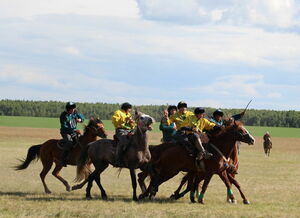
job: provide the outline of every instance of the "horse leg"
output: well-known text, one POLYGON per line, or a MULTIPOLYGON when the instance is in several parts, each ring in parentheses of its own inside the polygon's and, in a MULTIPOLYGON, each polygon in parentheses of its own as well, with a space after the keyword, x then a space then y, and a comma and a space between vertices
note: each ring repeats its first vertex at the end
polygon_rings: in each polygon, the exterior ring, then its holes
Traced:
POLYGON ((100 174, 107 168, 109 164, 108 163, 104 163, 106 164, 103 164, 99 170, 97 170, 97 173, 95 175, 95 180, 101 192, 101 197, 103 200, 107 200, 107 195, 101 183, 100 178, 100 174))
POLYGON ((195 193, 198 197, 198 188, 200 183, 204 178, 203 176, 195 175, 194 176, 191 180, 189 180, 188 186, 190 190, 190 201, 193 203, 197 202, 195 200, 195 193))
POLYGON ((244 194, 241 189, 241 186, 240 185, 234 177, 233 175, 229 174, 228 173, 228 177, 231 183, 234 184, 239 191, 241 196, 243 199, 243 203, 246 204, 250 204, 250 203, 246 198, 244 194))
POLYGON ((59 174, 60 170, 61 172, 62 166, 61 164, 56 162, 55 165, 56 163, 56 165, 52 173, 52 175, 62 182, 65 186, 67 191, 70 192, 71 190, 71 188, 67 181, 60 176, 59 174))
POLYGON ((211 174, 205 173, 207 174, 204 179, 204 181, 201 192, 198 198, 198 202, 202 204, 204 204, 204 200, 202 199, 204 199, 204 195, 209 183, 210 183, 211 177, 212 179, 213 174, 211 174))
POLYGON ((51 159, 47 159, 49 160, 42 159, 43 168, 40 174, 40 177, 44 187, 45 193, 50 194, 51 192, 47 186, 46 181, 45 183, 45 178, 47 174, 50 170, 52 166, 53 162, 53 160, 51 159))
POLYGON ((134 201, 138 201, 137 195, 136 193, 136 189, 137 185, 136 176, 135 169, 130 169, 131 181, 132 181, 133 195, 133 199, 134 201))
POLYGON ((146 186, 145 182, 144 182, 148 175, 149 174, 145 171, 143 171, 139 173, 138 176, 138 182, 141 189, 142 193, 145 193, 146 191, 146 186))
POLYGON ((88 178, 86 178, 82 183, 74 185, 73 187, 72 185, 72 190, 75 190, 80 189, 88 182, 88 178))
POLYGON ((235 205, 236 201, 234 197, 233 192, 231 188, 232 184, 231 184, 229 179, 227 175, 228 175, 227 172, 228 171, 224 171, 220 173, 219 176, 221 178, 225 185, 227 189, 227 194, 229 198, 229 202, 228 200, 229 203, 234 203, 235 205))
POLYGON ((93 184, 93 180, 94 180, 97 173, 95 169, 93 172, 94 173, 91 173, 87 179, 88 181, 88 185, 86 189, 86 199, 92 199, 91 194, 91 189, 93 184))
POLYGON ((189 192, 188 187, 187 185, 187 187, 181 194, 180 191, 182 187, 183 187, 190 178, 191 176, 189 172, 188 174, 187 174, 183 177, 179 186, 175 191, 174 194, 171 195, 170 198, 176 200, 182 197, 188 192, 189 192))

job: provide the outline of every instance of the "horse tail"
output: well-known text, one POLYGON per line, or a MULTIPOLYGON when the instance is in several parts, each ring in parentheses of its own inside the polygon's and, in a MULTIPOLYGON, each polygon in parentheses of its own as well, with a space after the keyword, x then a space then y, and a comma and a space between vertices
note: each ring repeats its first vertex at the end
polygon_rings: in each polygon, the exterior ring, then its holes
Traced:
POLYGON ((21 162, 22 163, 14 167, 16 171, 17 170, 22 170, 26 169, 33 160, 38 160, 40 156, 40 154, 41 144, 39 145, 35 145, 30 147, 28 150, 26 159, 20 160, 21 162))
POLYGON ((77 171, 76 178, 74 180, 75 182, 79 182, 83 180, 84 179, 86 179, 91 172, 91 170, 88 163, 89 163, 88 157, 88 153, 89 145, 86 145, 82 150, 79 159, 77 161, 77 171))

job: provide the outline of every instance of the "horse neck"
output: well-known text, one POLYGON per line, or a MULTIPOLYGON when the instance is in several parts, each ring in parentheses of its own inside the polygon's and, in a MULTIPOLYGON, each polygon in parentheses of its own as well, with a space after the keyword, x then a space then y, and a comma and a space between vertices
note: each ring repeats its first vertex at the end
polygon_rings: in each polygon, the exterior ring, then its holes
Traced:
POLYGON ((133 143, 136 147, 137 151, 144 151, 144 152, 149 150, 148 140, 148 136, 147 132, 142 132, 138 126, 136 132, 133 136, 133 143))
POLYGON ((225 132, 213 139, 212 138, 212 143, 216 145, 221 152, 222 152, 224 156, 228 158, 231 154, 235 148, 236 144, 236 140, 234 138, 234 133, 232 132, 226 131, 228 132, 225 132))
POLYGON ((81 144, 85 145, 91 142, 96 141, 97 138, 98 137, 90 132, 92 131, 86 130, 82 136, 80 136, 79 141, 81 144))

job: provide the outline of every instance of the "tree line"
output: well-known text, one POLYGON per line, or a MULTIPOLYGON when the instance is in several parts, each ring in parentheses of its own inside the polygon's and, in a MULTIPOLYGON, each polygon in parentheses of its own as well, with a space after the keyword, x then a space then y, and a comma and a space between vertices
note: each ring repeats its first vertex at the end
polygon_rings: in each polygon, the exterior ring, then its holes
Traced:
MULTIPOLYGON (((59 117, 62 111, 64 111, 66 102, 54 101, 37 101, 15 100, 0 100, 0 115, 7 116, 22 116, 45 117, 59 117)), ((244 125, 257 126, 264 126, 287 127, 293 127, 300 128, 300 111, 296 111, 292 110, 288 111, 262 110, 249 109, 243 118, 244 125)), ((111 119, 111 117, 114 111, 120 108, 121 104, 95 103, 77 103, 77 109, 87 117, 93 116, 105 120, 111 119)), ((142 105, 133 107, 136 109, 152 116, 159 122, 163 114, 163 110, 167 108, 167 105, 142 105)), ((244 109, 222 109, 226 116, 230 116, 242 112, 244 109)), ((215 108, 206 107, 207 118, 211 116, 215 108)), ((189 108, 192 112, 194 108, 189 108)))

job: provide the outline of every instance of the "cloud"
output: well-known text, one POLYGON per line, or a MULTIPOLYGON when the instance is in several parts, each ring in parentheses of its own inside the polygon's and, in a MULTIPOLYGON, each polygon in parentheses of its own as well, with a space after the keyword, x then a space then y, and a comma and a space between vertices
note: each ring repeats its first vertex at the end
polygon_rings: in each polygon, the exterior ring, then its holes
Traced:
POLYGON ((63 51, 67 53, 67 54, 76 55, 80 55, 80 53, 79 49, 78 49, 75 47, 70 46, 68 47, 63 48, 63 51))
POLYGON ((175 1, 169 0, 137 0, 142 15, 145 19, 156 20, 160 20, 178 23, 190 24, 213 23, 217 24, 244 25, 255 25, 270 26, 282 28, 297 26, 299 26, 300 20, 298 16, 300 5, 299 1, 291 0, 270 0, 266 1, 254 0, 243 1, 239 0, 226 0, 222 1, 218 0, 179 0, 175 1))
POLYGON ((27 1, 12 0, 8 1, 4 0, 0 0, 0 17, 24 17, 28 18, 39 15, 56 14, 73 14, 95 16, 105 16, 124 17, 139 18, 139 11, 136 4, 135 0, 85 0, 84 2, 80 0, 50 0, 52 1, 44 0, 25 0, 27 1))

